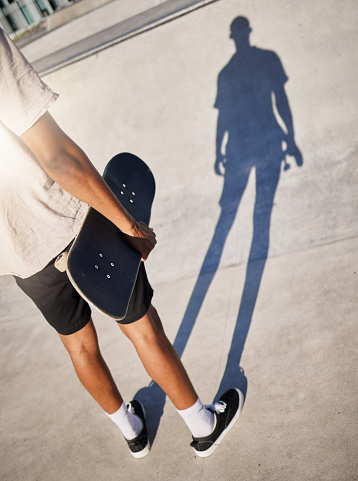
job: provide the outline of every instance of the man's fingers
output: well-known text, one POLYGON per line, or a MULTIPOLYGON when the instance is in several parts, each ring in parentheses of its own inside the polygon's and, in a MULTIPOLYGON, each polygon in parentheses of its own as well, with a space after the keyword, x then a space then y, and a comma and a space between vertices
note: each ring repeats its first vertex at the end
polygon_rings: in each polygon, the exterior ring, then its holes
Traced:
POLYGON ((155 238, 156 236, 153 228, 151 228, 144 223, 143 222, 139 222, 138 225, 139 230, 138 235, 139 233, 138 237, 145 237, 149 236, 150 238, 154 237, 155 238))
POLYGON ((151 231, 151 237, 145 236, 137 237, 125 235, 125 237, 130 246, 132 247, 140 253, 143 261, 147 259, 150 253, 154 248, 156 244, 156 240, 151 231))
POLYGON ((133 226, 131 234, 125 234, 126 239, 129 244, 136 250, 141 254, 142 261, 145 261, 157 243, 156 239, 156 235, 153 229, 141 221, 135 221, 133 218, 133 226))

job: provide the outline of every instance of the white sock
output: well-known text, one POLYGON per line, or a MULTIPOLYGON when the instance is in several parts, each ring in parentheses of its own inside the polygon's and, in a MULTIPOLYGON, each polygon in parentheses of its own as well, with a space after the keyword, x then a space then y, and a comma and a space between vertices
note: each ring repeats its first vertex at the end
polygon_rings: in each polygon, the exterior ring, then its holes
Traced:
POLYGON ((195 438, 199 438, 208 436, 214 429, 216 421, 215 417, 213 412, 208 409, 204 406, 199 398, 198 398, 197 402, 189 408, 184 410, 177 410, 180 415, 188 427, 192 434, 195 438))
POLYGON ((106 413, 109 418, 118 426, 124 436, 127 440, 131 440, 139 435, 143 428, 143 423, 141 419, 136 415, 128 411, 126 404, 123 402, 119 410, 112 414, 106 413))

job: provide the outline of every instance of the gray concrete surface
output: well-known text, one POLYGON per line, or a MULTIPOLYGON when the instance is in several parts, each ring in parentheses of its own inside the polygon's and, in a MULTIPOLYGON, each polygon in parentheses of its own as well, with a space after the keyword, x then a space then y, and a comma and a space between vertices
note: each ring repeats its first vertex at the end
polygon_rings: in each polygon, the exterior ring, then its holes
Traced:
MULTIPOLYGON (((102 350, 126 401, 137 395, 146 404, 153 447, 149 456, 139 461, 131 457, 120 434, 78 383, 66 354, 55 334, 7 276, 0 279, 1 377, 1 454, 0 471, 2 480, 186 480, 345 481, 358 479, 357 470, 357 219, 357 89, 357 3, 353 1, 253 1, 222 0, 45 76, 45 80, 62 95, 51 111, 63 128, 83 147, 100 171, 111 156, 119 151, 133 151, 150 163, 158 182, 152 222, 158 234, 158 245, 146 264, 155 292, 154 300, 170 337, 178 350, 203 401, 208 402, 227 385, 238 385, 247 392, 243 414, 218 450, 209 459, 196 459, 189 446, 190 436, 169 400, 165 401, 145 373, 128 341, 121 336, 116 326, 95 312, 94 316, 102 350), (282 171, 271 216, 269 254, 248 263, 252 240, 261 245, 260 229, 253 232, 253 213, 256 195, 254 171, 251 176, 217 268, 214 261, 222 251, 219 240, 200 274, 220 213, 218 204, 223 182, 214 172, 217 113, 215 103, 218 75, 236 50, 228 32, 232 20, 239 15, 247 16, 252 27, 251 44, 277 53, 289 78, 286 89, 294 121, 297 144, 303 153, 304 165, 299 169, 290 158, 291 169, 282 171)), ((255 97, 254 86, 246 85, 246 93, 255 97)))

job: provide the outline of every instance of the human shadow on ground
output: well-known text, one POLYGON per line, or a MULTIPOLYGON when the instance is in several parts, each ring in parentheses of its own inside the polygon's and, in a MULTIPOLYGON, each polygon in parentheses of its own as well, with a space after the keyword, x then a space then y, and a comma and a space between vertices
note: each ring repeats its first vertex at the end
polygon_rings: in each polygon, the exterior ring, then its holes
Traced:
MULTIPOLYGON (((256 194, 253 218, 253 236, 247 265, 245 282, 226 366, 218 391, 217 396, 233 385, 240 388, 246 397, 247 381, 240 363, 252 319, 268 254, 270 238, 270 224, 275 195, 281 172, 290 168, 285 156, 294 157, 298 166, 303 164, 302 156, 295 142, 292 117, 284 86, 288 79, 277 53, 251 46, 249 21, 244 17, 237 17, 231 24, 231 36, 236 46, 236 52, 219 74, 215 107, 218 111, 215 173, 224 178, 223 191, 219 202, 221 211, 214 233, 173 345, 181 358, 187 344, 202 306, 219 266, 226 240, 233 224, 251 172, 255 169, 256 183, 256 194)), ((136 395, 146 403, 151 412, 148 428, 152 441, 156 434, 165 403, 165 395, 154 382, 148 387, 141 390, 136 395)))

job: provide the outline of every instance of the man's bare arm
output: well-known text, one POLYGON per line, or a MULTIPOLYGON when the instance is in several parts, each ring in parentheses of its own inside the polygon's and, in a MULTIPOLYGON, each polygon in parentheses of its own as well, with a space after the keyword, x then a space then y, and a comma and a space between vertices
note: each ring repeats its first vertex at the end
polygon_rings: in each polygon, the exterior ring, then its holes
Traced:
POLYGON ((45 113, 28 131, 21 135, 21 139, 33 153, 49 176, 65 190, 95 209, 111 221, 125 234, 129 243, 142 254, 144 260, 156 244, 155 235, 151 229, 143 223, 137 222, 125 209, 113 193, 85 154, 61 129, 49 113, 45 113))

